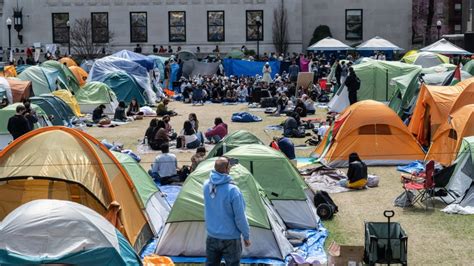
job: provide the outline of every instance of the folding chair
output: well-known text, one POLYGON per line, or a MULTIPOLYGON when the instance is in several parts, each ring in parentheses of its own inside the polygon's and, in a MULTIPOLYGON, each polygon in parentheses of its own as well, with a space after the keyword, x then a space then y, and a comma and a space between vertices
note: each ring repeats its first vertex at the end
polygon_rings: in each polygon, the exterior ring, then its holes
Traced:
MULTIPOLYGON (((414 190, 419 193, 414 197, 412 201, 412 205, 415 205, 417 203, 421 205, 424 202, 434 197, 435 188, 435 184, 433 178, 434 168, 435 162, 432 160, 426 164, 425 169, 425 178, 421 182, 417 180, 405 180, 403 186, 408 198, 408 190, 414 190)), ((425 208, 427 209, 427 204, 425 204, 425 208)), ((432 202, 433 207, 434 209, 434 202, 432 202)))
POLYGON ((445 189, 453 175, 456 165, 456 164, 451 165, 451 166, 444 168, 440 171, 435 174, 434 173, 433 180, 434 180, 436 193, 434 194, 437 196, 447 205, 454 203, 458 197, 458 195, 457 195, 448 189, 445 189), (444 197, 449 195, 450 196, 452 200, 451 201, 447 201, 444 197))

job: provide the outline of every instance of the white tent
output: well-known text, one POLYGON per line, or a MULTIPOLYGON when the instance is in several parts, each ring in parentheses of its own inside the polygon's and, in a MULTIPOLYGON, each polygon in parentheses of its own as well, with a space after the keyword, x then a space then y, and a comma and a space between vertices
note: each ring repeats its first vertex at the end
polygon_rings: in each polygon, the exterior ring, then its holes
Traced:
POLYGON ((468 55, 473 54, 455 45, 443 38, 443 39, 440 40, 432 44, 421 49, 419 50, 421 51, 428 52, 432 52, 444 54, 459 55, 468 55))
POLYGON ((307 50, 314 51, 335 51, 344 50, 344 51, 348 50, 352 50, 353 48, 336 39, 329 37, 327 37, 315 43, 309 47, 308 46, 307 50))
POLYGON ((359 50, 368 50, 387 51, 392 51, 396 50, 398 51, 403 50, 403 49, 389 41, 386 40, 378 36, 375 36, 375 37, 362 43, 362 44, 358 45, 356 49, 359 50))

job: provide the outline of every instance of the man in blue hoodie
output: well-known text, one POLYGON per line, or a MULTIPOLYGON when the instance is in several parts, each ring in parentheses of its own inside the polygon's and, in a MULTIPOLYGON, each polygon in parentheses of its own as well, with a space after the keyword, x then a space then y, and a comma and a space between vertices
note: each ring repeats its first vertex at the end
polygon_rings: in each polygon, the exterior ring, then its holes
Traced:
POLYGON ((239 265, 242 252, 241 236, 243 237, 245 246, 250 247, 249 225, 245 213, 245 202, 241 193, 238 187, 232 183, 232 178, 229 174, 232 165, 227 157, 219 157, 215 163, 215 168, 210 174, 209 180, 205 183, 203 188, 205 211, 205 220, 207 231, 206 249, 207 259, 206 265, 219 266, 223 257, 227 266, 239 265))

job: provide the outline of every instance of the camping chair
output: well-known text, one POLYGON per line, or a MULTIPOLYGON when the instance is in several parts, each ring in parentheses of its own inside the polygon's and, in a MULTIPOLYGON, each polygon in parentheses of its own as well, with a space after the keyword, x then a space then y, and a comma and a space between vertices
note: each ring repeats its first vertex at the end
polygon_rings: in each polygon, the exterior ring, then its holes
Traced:
POLYGON ((456 165, 457 164, 452 164, 451 166, 444 168, 435 174, 434 174, 433 178, 435 186, 436 191, 435 196, 437 196, 447 205, 448 205, 455 202, 458 197, 456 194, 446 188, 450 180, 453 175, 456 165), (451 201, 447 201, 444 197, 449 195, 452 199, 451 201))
MULTIPOLYGON (((434 195, 435 184, 433 178, 434 168, 435 162, 432 160, 426 164, 425 169, 425 178, 420 181, 415 179, 408 180, 404 180, 403 187, 408 198, 409 190, 415 190, 419 193, 412 199, 412 205, 418 203, 420 204, 427 200, 431 199, 434 195)), ((427 204, 425 204, 425 208, 427 209, 427 204)), ((432 203, 433 207, 434 209, 434 203, 432 203)))

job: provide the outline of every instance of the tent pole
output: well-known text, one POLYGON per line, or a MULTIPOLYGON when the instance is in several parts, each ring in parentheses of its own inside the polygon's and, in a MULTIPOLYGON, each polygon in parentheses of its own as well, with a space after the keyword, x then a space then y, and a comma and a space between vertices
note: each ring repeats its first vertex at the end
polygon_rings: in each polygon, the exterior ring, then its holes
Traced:
POLYGON ((250 171, 253 176, 253 171, 254 173, 253 168, 253 161, 250 161, 250 171))

